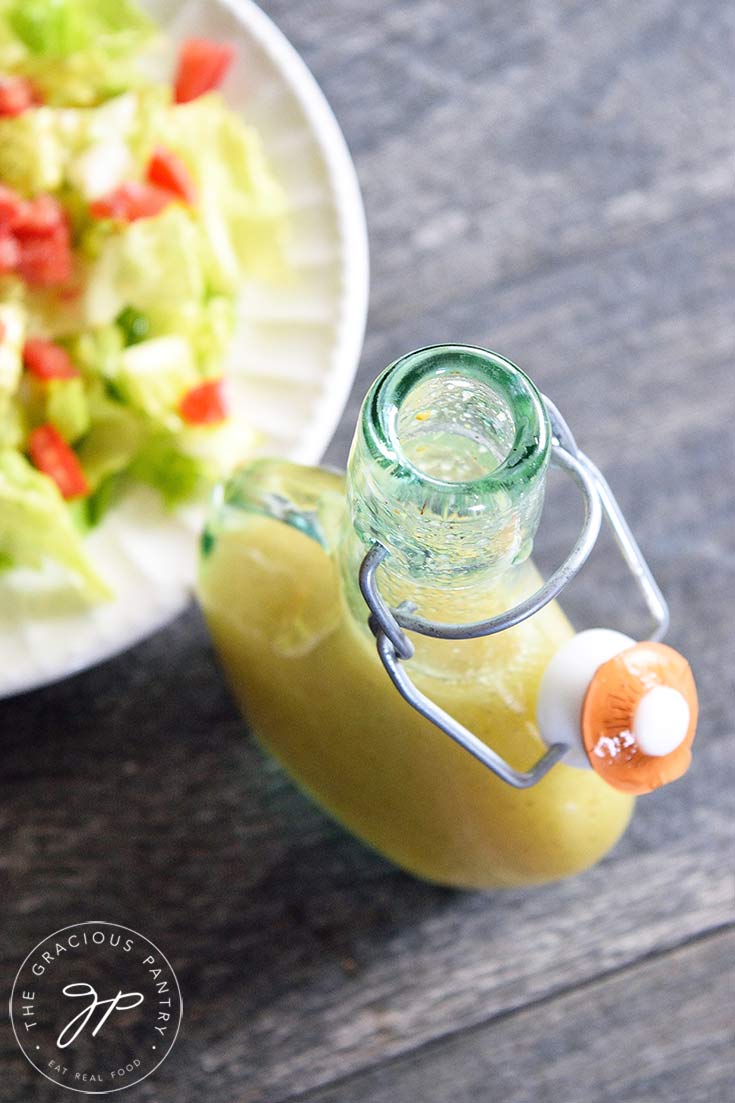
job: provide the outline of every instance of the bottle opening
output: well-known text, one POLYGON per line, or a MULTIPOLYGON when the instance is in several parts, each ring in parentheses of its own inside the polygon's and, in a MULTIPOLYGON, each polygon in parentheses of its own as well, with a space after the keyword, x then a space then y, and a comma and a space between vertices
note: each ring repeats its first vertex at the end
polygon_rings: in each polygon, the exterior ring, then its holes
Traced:
POLYGON ((406 396, 397 413, 396 426, 396 451, 399 458, 423 476, 449 483, 465 483, 481 479, 498 469, 511 452, 516 434, 516 427, 511 408, 505 397, 487 383, 452 372, 420 380, 406 396))
POLYGON ((454 345, 429 347, 410 354, 391 365, 375 383, 363 408, 363 433, 376 458, 404 470, 405 475, 428 482, 436 493, 443 487, 450 493, 461 485, 473 491, 505 489, 534 477, 549 459, 550 435, 547 417, 539 392, 521 370, 499 355, 475 347, 454 345))
MULTIPOLYGON (((525 560, 530 552, 542 508, 550 444, 550 428, 543 401, 533 384, 515 365, 496 354, 470 346, 453 345, 425 348, 396 361, 376 380, 366 398, 348 463, 348 490, 351 526, 364 546, 378 540, 390 553, 381 568, 382 583, 389 598, 405 596, 407 574, 411 575, 413 593, 421 592, 427 613, 425 586, 433 590, 470 586, 470 579, 494 577, 525 560)), ((445 619, 434 606, 435 619, 445 619)))

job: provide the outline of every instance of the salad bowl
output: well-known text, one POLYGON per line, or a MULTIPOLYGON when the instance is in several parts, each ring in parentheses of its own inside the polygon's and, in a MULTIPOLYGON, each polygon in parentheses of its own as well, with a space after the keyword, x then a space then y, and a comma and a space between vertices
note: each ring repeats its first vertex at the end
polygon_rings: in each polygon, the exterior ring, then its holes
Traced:
MULTIPOLYGON (((354 167, 335 118, 304 62, 267 16, 250 0, 148 0, 142 5, 163 29, 166 45, 152 55, 149 65, 170 74, 180 41, 200 37, 233 44, 237 55, 221 89, 228 106, 255 128, 287 200, 289 231, 285 248, 289 279, 275 286, 250 280, 241 290, 235 333, 225 364, 233 412, 248 423, 260 451, 304 463, 317 463, 330 439, 348 396, 362 346, 368 298, 368 255, 364 213, 354 167)), ((130 489, 86 539, 90 557, 112 592, 112 599, 90 605, 59 584, 52 572, 15 571, 0 577, 0 698, 57 681, 123 651, 169 622, 190 603, 203 510, 201 503, 166 510, 158 493, 141 486, 130 489)))

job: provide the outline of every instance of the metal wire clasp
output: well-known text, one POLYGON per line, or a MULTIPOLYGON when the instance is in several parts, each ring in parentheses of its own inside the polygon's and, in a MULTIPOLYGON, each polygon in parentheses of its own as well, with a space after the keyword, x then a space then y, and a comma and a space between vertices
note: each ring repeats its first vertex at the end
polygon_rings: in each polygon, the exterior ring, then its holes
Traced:
POLYGON ((406 631, 440 639, 465 640, 495 634, 522 622, 556 598, 587 560, 596 542, 604 516, 622 556, 633 576, 654 621, 654 628, 648 639, 659 640, 665 635, 669 622, 668 606, 606 480, 593 462, 579 450, 569 427, 553 403, 542 395, 550 421, 552 433, 551 463, 566 472, 575 480, 582 494, 585 512, 581 531, 568 557, 536 592, 510 609, 490 619, 466 624, 444 624, 428 620, 416 614, 416 605, 406 600, 393 609, 385 602, 377 586, 376 569, 390 553, 379 542, 373 543, 362 562, 359 573, 360 590, 371 612, 369 623, 377 642, 378 654, 395 687, 410 705, 507 783, 521 789, 535 785, 569 750, 566 744, 553 744, 529 771, 518 771, 417 688, 400 663, 413 657, 414 649, 406 631))

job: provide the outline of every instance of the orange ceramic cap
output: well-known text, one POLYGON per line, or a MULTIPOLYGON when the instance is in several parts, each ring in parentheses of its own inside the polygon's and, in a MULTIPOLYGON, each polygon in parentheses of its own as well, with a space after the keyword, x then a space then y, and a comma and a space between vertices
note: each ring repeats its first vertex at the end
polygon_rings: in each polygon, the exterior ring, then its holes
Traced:
POLYGON ((690 749, 695 735, 698 707, 696 688, 689 664, 677 651, 662 643, 644 642, 627 648, 599 667, 590 682, 582 707, 582 733, 585 750, 592 768, 615 788, 634 794, 643 794, 677 779, 685 773, 691 761, 690 749))

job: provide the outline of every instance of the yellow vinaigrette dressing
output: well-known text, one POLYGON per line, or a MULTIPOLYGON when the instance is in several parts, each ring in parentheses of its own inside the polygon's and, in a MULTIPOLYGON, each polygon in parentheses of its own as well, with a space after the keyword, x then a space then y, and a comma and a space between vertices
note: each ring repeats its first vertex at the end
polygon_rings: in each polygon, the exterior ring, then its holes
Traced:
MULTIPOLYGON (((537 589, 540 579, 528 557, 541 512, 549 453, 549 424, 538 392, 518 368, 494 354, 463 346, 442 346, 413 353, 392 365, 373 385, 364 403, 346 475, 274 461, 259 461, 237 473, 222 490, 203 538, 199 597, 229 681, 254 733, 300 785, 350 831, 401 867, 431 881, 467 888, 538 884, 573 874, 595 863, 615 844, 630 818, 634 797, 607 784, 596 770, 557 764, 533 787, 518 790, 500 779, 411 707, 394 688, 378 656, 356 577, 367 550, 377 540, 389 553, 377 572, 382 595, 393 608, 408 600, 426 617, 445 624, 477 621, 508 609, 537 589)), ((517 769, 528 770, 545 751, 535 720, 540 681, 551 660, 575 635, 559 606, 553 602, 515 627, 479 639, 451 641, 410 634, 416 652, 408 663, 415 686, 517 769)))

